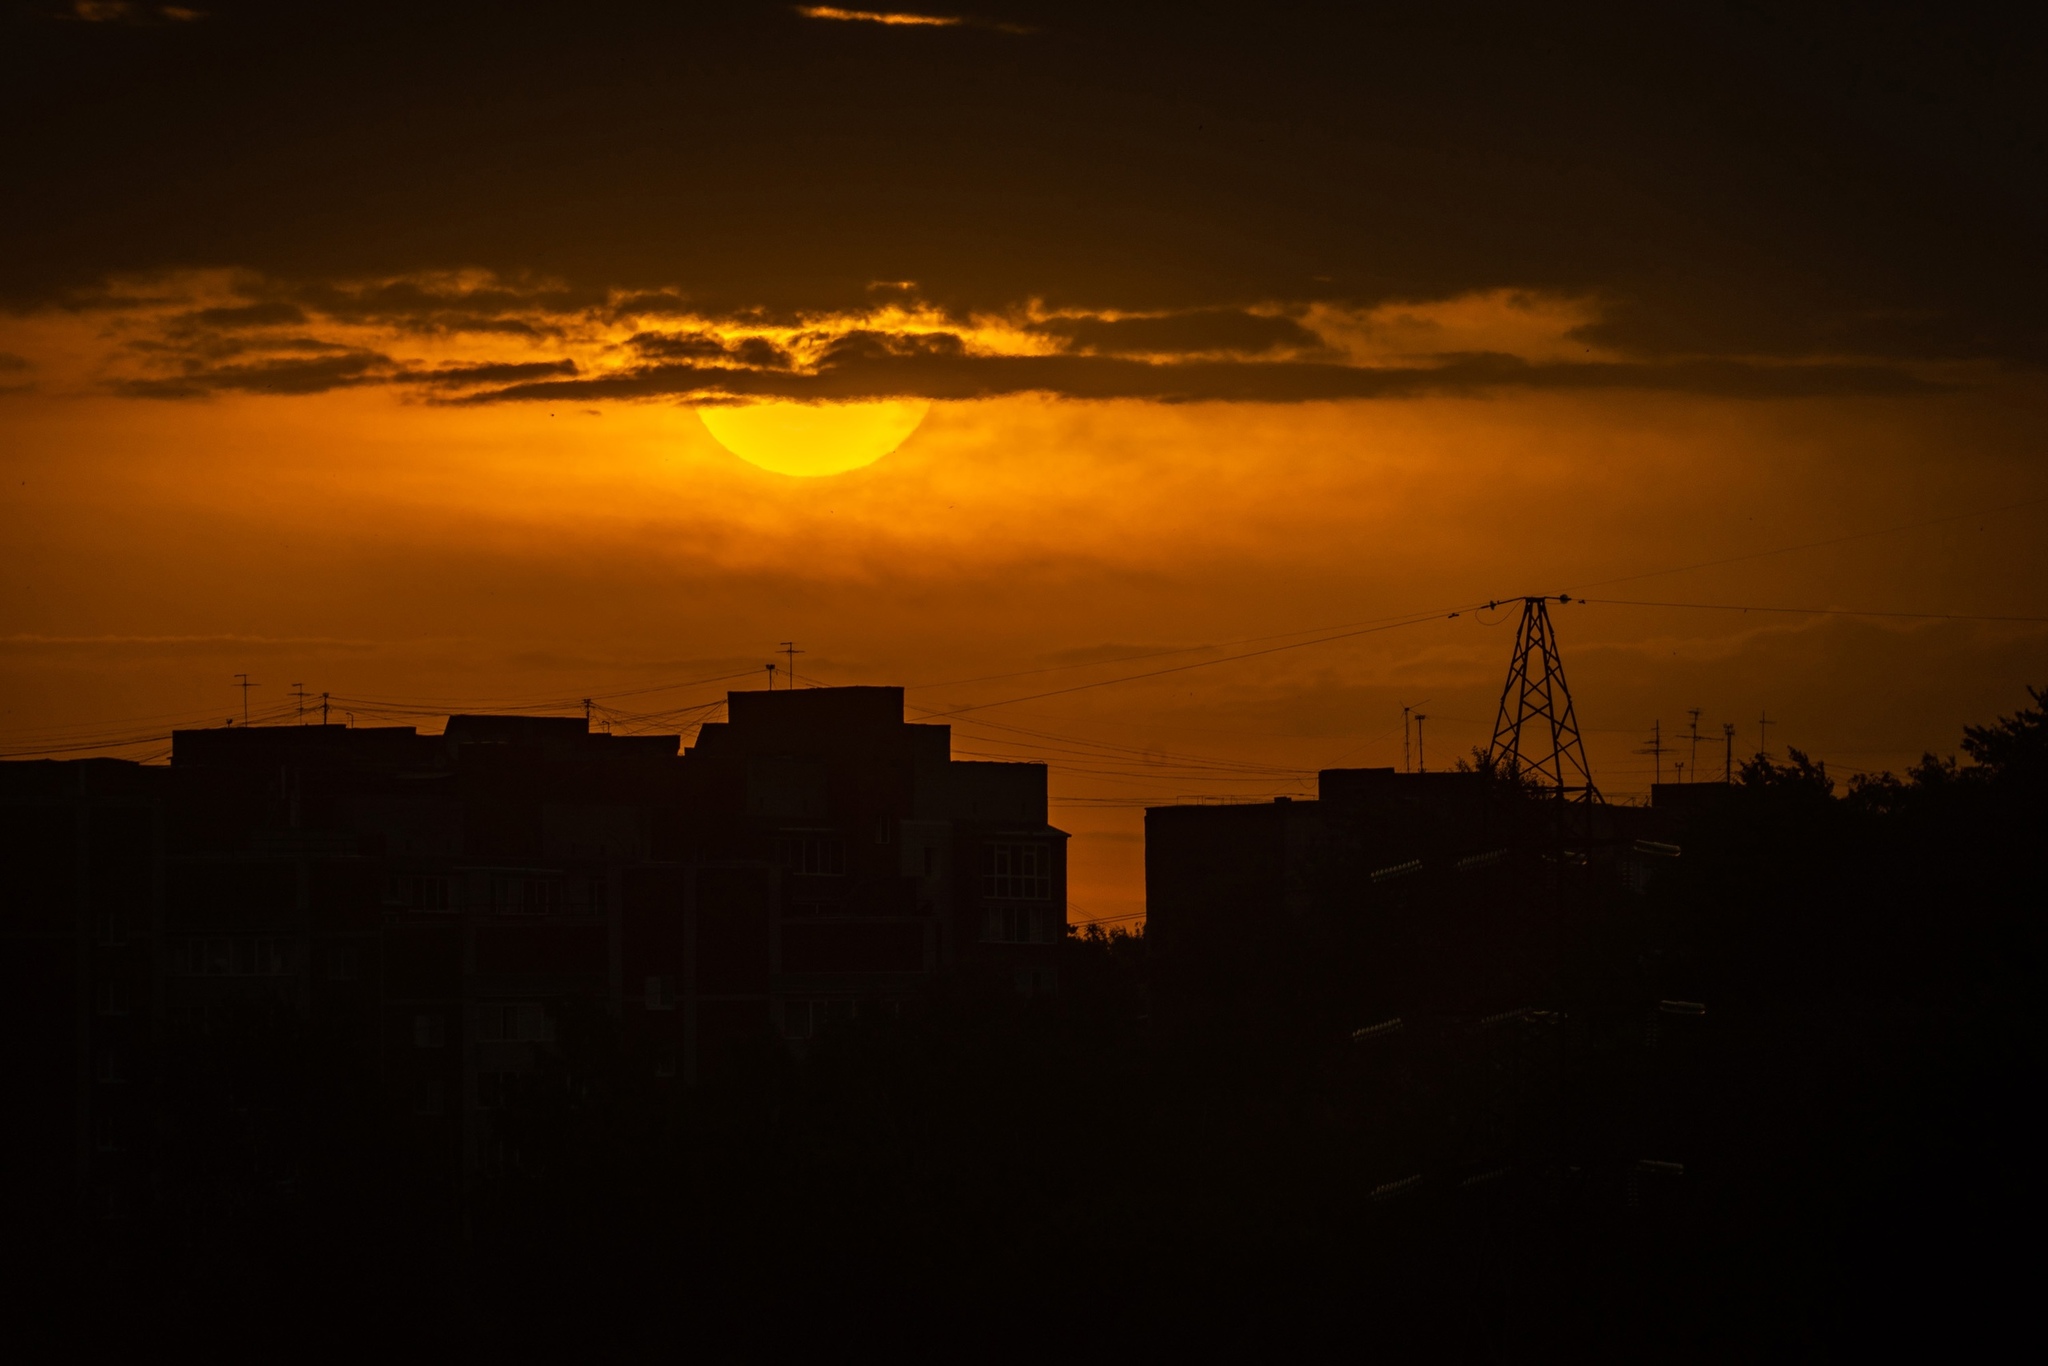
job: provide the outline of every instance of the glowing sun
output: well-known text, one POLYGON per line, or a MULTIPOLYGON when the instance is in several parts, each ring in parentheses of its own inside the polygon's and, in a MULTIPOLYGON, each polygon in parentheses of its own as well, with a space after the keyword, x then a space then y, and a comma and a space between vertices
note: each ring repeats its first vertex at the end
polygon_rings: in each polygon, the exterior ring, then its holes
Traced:
POLYGON ((838 404, 775 402, 742 406, 701 407, 695 411, 716 441, 734 454, 763 469, 790 476, 811 477, 837 474, 868 466, 897 448, 916 430, 930 408, 929 399, 908 399, 838 404))

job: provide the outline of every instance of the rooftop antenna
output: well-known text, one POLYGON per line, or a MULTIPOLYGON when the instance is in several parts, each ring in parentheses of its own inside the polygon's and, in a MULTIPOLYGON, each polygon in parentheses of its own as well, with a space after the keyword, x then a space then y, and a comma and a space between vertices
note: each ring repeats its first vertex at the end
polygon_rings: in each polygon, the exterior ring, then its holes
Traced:
POLYGON ((1733 744, 1736 728, 1734 724, 1724 722, 1723 727, 1726 751, 1724 758, 1724 783, 1732 783, 1732 762, 1733 744))
POLYGON ((1697 781, 1697 751, 1700 740, 1699 727, 1699 719, 1703 710, 1695 706, 1687 711, 1690 722, 1690 752, 1688 762, 1695 776, 1693 781, 1697 781))
POLYGON ((1591 774, 1546 603, 1569 603, 1570 595, 1526 597, 1488 756, 1489 765, 1498 773, 1530 776, 1559 799, 1595 803, 1602 800, 1591 774))
POLYGON ((303 683, 294 682, 291 686, 293 690, 292 695, 296 700, 298 724, 304 725, 305 705, 308 695, 305 691, 303 683))
POLYGON ((249 713, 248 694, 250 689, 261 684, 251 682, 247 673, 239 673, 235 675, 242 693, 243 723, 246 727, 249 723, 249 713))
POLYGON ((1661 782, 1661 755, 1670 748, 1661 744, 1661 720, 1653 721, 1653 733, 1649 744, 1635 751, 1640 754, 1649 754, 1653 759, 1653 786, 1661 782))
POLYGON ((791 641, 783 641, 781 645, 781 652, 785 654, 788 660, 786 674, 786 688, 793 689, 797 679, 794 663, 794 655, 806 652, 795 647, 791 641))
POLYGON ((1423 746, 1423 724, 1427 719, 1425 714, 1416 711, 1414 715, 1417 768, 1417 773, 1426 773, 1426 759, 1423 746))
POLYGON ((1403 722, 1403 773, 1413 772, 1413 766, 1411 760, 1409 735, 1410 721, 1415 708, 1428 703, 1429 699, 1425 699, 1420 702, 1402 706, 1403 722))

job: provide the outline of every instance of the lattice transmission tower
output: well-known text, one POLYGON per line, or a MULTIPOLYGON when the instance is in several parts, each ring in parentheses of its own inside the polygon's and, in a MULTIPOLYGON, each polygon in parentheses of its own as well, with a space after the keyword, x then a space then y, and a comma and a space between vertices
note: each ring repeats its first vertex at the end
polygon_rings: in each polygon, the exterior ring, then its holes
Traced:
MULTIPOLYGON (((1487 757, 1496 771, 1535 780, 1543 789, 1567 801, 1594 803, 1603 801, 1590 773, 1554 630, 1547 612, 1548 597, 1524 597, 1522 615, 1487 757)), ((1569 603, 1567 594, 1553 600, 1569 603)))

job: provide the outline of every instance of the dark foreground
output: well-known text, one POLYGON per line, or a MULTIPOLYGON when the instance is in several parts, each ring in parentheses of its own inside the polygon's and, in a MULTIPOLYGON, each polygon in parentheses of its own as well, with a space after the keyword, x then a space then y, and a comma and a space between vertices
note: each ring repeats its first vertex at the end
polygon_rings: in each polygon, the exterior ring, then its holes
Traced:
MULTIPOLYGON (((817 1343, 876 1352, 923 1347, 974 1354, 1306 1346, 1397 1358, 1670 1360, 1980 1352, 2026 1328, 2040 1182, 2028 1121, 2043 1037, 2035 1002, 2048 830, 2048 721, 2038 709, 1968 734, 1967 759, 1838 793, 1818 764, 1750 765, 1738 790, 1689 829, 1683 859, 1643 898, 1562 926, 1558 998, 1507 1019, 1422 1019, 1362 1040, 1329 1026, 1311 988, 1288 989, 1288 944, 1248 944, 1271 965, 1266 993, 1228 1021, 1165 1036, 1150 1017, 1143 937, 1070 938, 1057 1001, 940 992, 897 1019, 845 1021, 796 1060, 767 1043, 752 1064, 669 1100, 600 1015, 563 1021, 562 1076, 516 1105, 524 1165, 455 1199, 337 1116, 291 1188, 241 1180, 235 1151, 276 1114, 301 1114, 317 1079, 272 1073, 267 1091, 181 1096, 184 1194, 152 1221, 50 1236, 13 1288, 68 1338, 317 1349, 348 1338, 392 1348, 604 1347, 634 1338, 754 1356, 817 1343)), ((292 1047, 252 1027, 234 1066, 255 1075, 292 1047)))

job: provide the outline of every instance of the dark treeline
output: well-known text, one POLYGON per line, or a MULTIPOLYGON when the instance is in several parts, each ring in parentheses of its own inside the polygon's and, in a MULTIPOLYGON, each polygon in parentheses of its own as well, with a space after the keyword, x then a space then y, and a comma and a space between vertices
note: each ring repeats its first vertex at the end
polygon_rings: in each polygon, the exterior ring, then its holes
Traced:
POLYGON ((1258 1345, 1329 1333, 1359 1352, 1452 1359, 1826 1357, 1882 1348, 1965 1353, 2011 1331, 2024 1307, 2037 1183, 2025 1114, 2041 1065, 2036 990, 2048 801, 2048 694, 2029 710, 1964 734, 1963 755, 1839 790, 1820 761, 1755 759, 1724 799, 1700 804, 1669 871, 1638 898, 1531 896, 1529 915, 1557 915, 1555 995, 1506 1021, 1422 1022, 1371 1035, 1370 1000, 1338 999, 1314 969, 1315 944, 1244 924, 1262 994, 1226 1024, 1167 1035, 1151 1020, 1145 935, 1092 929, 1068 938, 1056 1000, 938 986, 914 1009, 825 1028, 801 1058, 765 1039, 759 1056, 689 1091, 647 1086, 650 1069, 601 1010, 563 1018, 557 1074, 509 1103, 525 1162, 458 1198, 392 1156, 357 1116, 320 1112, 319 1045, 265 1018, 220 1036, 180 1073, 165 1162, 177 1188, 157 1216, 45 1272, 85 1279, 109 1307, 99 1325, 167 1339, 246 1328, 481 1345, 650 1331, 683 1344, 716 1332, 761 1351, 816 1338, 885 1345, 928 1338, 971 1350, 1258 1345), (270 1125, 314 1130, 313 1161, 289 1189, 250 1178, 270 1125), (1494 1170, 1432 1165, 1452 1149, 1500 1155, 1494 1170))

